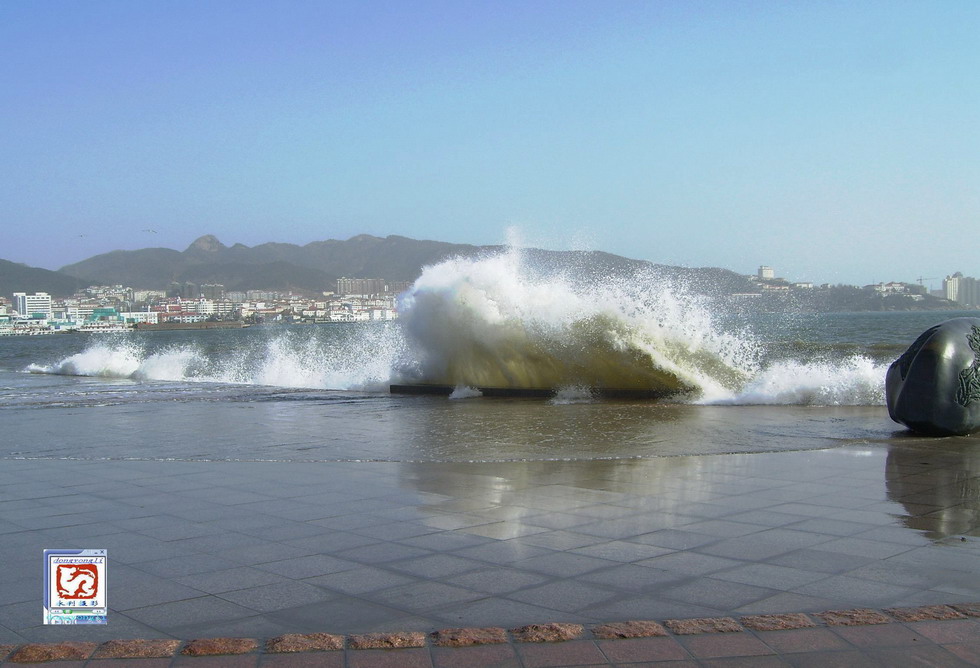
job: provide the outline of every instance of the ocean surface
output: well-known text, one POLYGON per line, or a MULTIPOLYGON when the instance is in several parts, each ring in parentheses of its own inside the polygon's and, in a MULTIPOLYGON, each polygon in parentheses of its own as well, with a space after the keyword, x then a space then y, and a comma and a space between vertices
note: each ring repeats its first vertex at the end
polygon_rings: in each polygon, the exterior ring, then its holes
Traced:
POLYGON ((512 253, 476 261, 452 261, 428 269, 401 302, 399 322, 251 327, 239 329, 0 337, 0 458, 130 459, 261 461, 489 461, 607 459, 807 449, 918 438, 889 420, 884 404, 885 370, 928 326, 973 312, 746 314, 721 309, 653 276, 622 282, 534 273, 512 253), (658 388, 678 391, 674 399, 658 401, 596 399, 593 387, 658 388), (474 387, 555 387, 552 399, 489 398, 474 387), (392 395, 392 383, 437 382, 457 387, 451 397, 392 395))

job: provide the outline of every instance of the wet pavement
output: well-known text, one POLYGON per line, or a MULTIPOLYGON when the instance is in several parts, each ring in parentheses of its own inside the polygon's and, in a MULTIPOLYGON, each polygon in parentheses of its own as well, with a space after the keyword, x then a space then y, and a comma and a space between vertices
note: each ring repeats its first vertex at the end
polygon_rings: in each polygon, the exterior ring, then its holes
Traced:
MULTIPOLYGON (((605 652, 603 644, 637 641, 595 639, 588 630, 607 622, 753 616, 866 608, 874 610, 977 603, 980 593, 980 451, 972 441, 951 438, 795 452, 608 460, 486 463, 287 463, 7 459, 0 462, 0 645, 121 639, 272 638, 283 634, 421 632, 460 627, 517 627, 556 621, 584 625, 586 636, 565 643, 522 645, 508 640, 513 665, 577 665, 568 647, 605 652), (42 626, 42 552, 46 548, 107 548, 108 626, 42 626), (529 647, 564 647, 566 659, 530 657, 529 647)), ((891 630, 889 649, 914 642, 948 651, 949 634, 976 633, 975 617, 894 621, 873 628, 891 630)), ((792 632, 747 630, 737 634, 702 634, 702 645, 763 642, 771 659, 786 661, 785 655, 761 634, 792 632)), ((837 629, 820 625, 795 631, 863 658, 870 650, 837 629)), ((705 662, 690 639, 672 635, 662 638, 685 649, 671 660, 705 662)), ((345 650, 349 666, 370 656, 358 653, 408 650, 345 650)), ((598 666, 621 662, 604 652, 590 655, 598 666)), ((438 662, 440 649, 426 645, 422 661, 438 662)), ((963 639, 957 659, 969 663, 970 642, 963 639)), ((272 661, 262 653, 236 657, 236 661, 272 661)))

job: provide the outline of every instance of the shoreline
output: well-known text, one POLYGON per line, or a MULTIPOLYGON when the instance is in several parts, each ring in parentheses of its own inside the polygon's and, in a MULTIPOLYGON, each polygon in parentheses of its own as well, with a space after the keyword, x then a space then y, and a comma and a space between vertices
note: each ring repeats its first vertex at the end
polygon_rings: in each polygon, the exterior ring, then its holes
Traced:
POLYGON ((142 323, 133 324, 132 331, 162 331, 185 330, 226 329, 240 329, 252 326, 241 321, 218 321, 214 322, 182 323, 160 323, 156 324, 142 323))

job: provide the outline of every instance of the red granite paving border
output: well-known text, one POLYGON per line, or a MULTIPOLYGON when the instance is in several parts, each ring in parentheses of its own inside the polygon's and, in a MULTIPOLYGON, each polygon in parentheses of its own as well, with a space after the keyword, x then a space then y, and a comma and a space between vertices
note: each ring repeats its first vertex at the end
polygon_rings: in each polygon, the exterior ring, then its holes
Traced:
POLYGON ((443 629, 430 634, 432 645, 440 647, 465 647, 478 645, 501 644, 508 642, 507 633, 503 628, 495 627, 485 628, 459 628, 443 629))
POLYGON ((861 609, 837 610, 816 613, 816 616, 829 626, 863 626, 879 624, 885 624, 894 621, 894 619, 880 611, 863 608, 861 609))
POLYGON ((896 608, 887 608, 883 611, 902 622, 914 622, 932 620, 965 619, 966 615, 946 605, 934 605, 927 606, 896 608))
POLYGON ((265 645, 267 653, 286 653, 342 650, 344 646, 344 636, 322 633, 314 633, 312 634, 285 634, 268 640, 265 645))
POLYGON ((593 634, 600 639, 626 639, 664 636, 668 635, 667 629, 659 623, 654 621, 628 621, 623 622, 603 624, 593 628, 593 634))
POLYGON ((91 657, 98 645, 93 642, 62 642, 58 643, 31 643, 20 646, 8 657, 8 661, 16 663, 36 663, 54 661, 65 661, 70 660, 83 661, 91 657))
POLYGON ((745 629, 734 619, 730 617, 723 617, 719 618, 668 619, 663 624, 676 635, 690 635, 706 633, 724 633, 741 632, 745 629))
POLYGON ((740 618, 742 625, 755 631, 765 631, 792 630, 812 627, 817 626, 810 617, 802 613, 792 613, 788 614, 776 614, 744 616, 740 618))
POLYGON ((263 640, 251 638, 206 638, 187 641, 159 639, 112 640, 103 643, 79 642, 0 644, 0 661, 6 665, 57 662, 63 667, 86 661, 108 666, 127 661, 149 666, 156 660, 173 660, 172 665, 218 666, 252 664, 294 666, 314 665, 313 654, 325 658, 332 653, 350 666, 451 665, 456 652, 465 665, 482 665, 482 660, 494 658, 503 666, 518 661, 518 654, 525 664, 546 665, 583 652, 596 659, 603 653, 610 659, 627 660, 668 659, 683 660, 688 652, 703 659, 720 655, 729 637, 727 657, 762 657, 771 652, 844 651, 828 632, 833 631, 860 647, 879 642, 893 647, 913 642, 916 631, 963 657, 975 657, 980 651, 980 643, 972 641, 980 624, 980 602, 900 608, 843 610, 731 617, 610 622, 586 628, 579 624, 561 623, 533 624, 507 630, 497 627, 443 629, 432 632, 399 632, 339 635, 325 633, 289 634, 263 640), (873 626, 896 624, 882 628, 884 636, 872 639, 873 626))
POLYGON ((146 658, 171 658, 182 644, 180 640, 154 639, 137 639, 135 640, 112 640, 104 643, 97 648, 91 659, 114 659, 125 658, 129 659, 146 658))
POLYGON ((257 650, 260 642, 251 638, 205 638, 190 641, 181 649, 180 654, 194 657, 207 656, 248 654, 257 650))
POLYGON ((389 632, 385 633, 356 634, 348 636, 348 648, 355 650, 378 649, 419 648, 426 646, 426 637, 424 633, 418 632, 389 632))
POLYGON ((967 603, 965 604, 952 604, 950 607, 968 616, 975 617, 980 617, 980 603, 967 603))
POLYGON ((528 643, 563 642, 578 639, 583 635, 585 630, 583 625, 567 623, 549 623, 545 624, 533 624, 511 629, 510 633, 517 642, 528 643))

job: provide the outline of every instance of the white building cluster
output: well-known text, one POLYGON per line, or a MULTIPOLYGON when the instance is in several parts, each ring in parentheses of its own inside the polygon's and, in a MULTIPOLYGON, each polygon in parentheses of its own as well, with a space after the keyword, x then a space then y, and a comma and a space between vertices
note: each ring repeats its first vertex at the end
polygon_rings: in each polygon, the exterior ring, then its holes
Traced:
POLYGON ((956 272, 951 276, 947 276, 943 282, 943 290, 945 298, 963 306, 972 308, 976 308, 980 307, 980 282, 977 278, 965 276, 960 272, 956 272))
MULTIPOLYGON (((91 286, 68 298, 57 299, 44 292, 14 292, 12 303, 0 302, 0 334, 31 334, 67 331, 117 331, 145 325, 201 323, 207 321, 230 321, 286 323, 325 323, 390 321, 397 318, 394 293, 348 295, 326 293, 320 298, 270 291, 225 292, 222 285, 197 286, 186 283, 172 285, 168 291, 136 290, 122 286, 91 286), (194 293, 207 296, 189 296, 194 293)), ((375 279, 349 279, 349 284, 360 289, 381 282, 375 279)))

